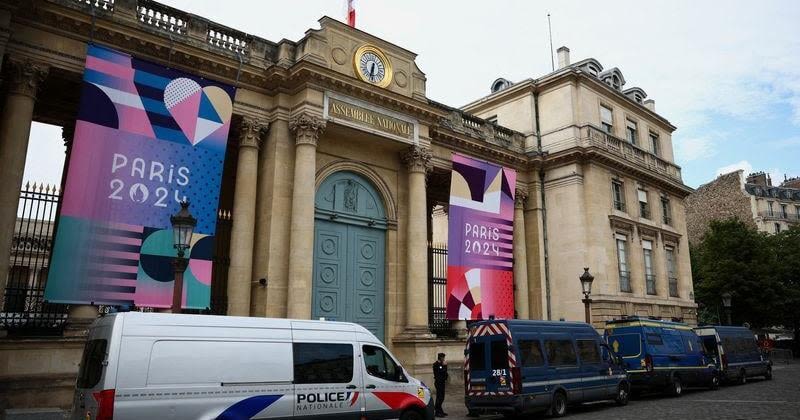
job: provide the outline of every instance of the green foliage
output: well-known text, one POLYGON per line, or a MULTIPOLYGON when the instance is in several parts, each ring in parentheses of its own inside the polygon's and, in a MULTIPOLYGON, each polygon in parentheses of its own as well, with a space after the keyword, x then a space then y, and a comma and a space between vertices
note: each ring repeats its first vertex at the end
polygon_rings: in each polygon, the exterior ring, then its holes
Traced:
POLYGON ((700 244, 690 249, 696 301, 702 306, 699 312, 700 322, 717 324, 725 321, 725 311, 722 305, 721 296, 726 291, 732 294, 732 320, 736 326, 746 322, 755 327, 762 327, 782 325, 791 329, 797 324, 800 305, 800 228, 794 228, 775 235, 767 235, 756 231, 737 219, 714 221, 700 244))

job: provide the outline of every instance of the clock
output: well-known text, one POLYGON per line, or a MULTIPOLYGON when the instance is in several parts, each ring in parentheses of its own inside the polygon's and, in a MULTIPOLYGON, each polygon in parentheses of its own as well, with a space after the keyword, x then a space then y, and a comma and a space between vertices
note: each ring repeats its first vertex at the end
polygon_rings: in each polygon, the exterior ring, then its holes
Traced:
POLYGON ((384 53, 376 47, 371 45, 364 45, 357 50, 354 56, 354 70, 358 77, 362 80, 380 87, 386 87, 391 83, 392 77, 392 67, 390 62, 384 53))

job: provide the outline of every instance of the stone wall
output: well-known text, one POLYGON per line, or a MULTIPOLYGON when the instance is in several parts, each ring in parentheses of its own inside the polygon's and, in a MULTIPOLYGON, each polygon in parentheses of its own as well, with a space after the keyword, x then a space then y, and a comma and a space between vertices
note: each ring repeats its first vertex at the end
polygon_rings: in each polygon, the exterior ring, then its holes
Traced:
POLYGON ((722 220, 735 217, 756 229, 756 225, 752 211, 750 196, 743 189, 741 180, 742 170, 727 174, 721 175, 715 180, 701 186, 685 199, 689 241, 692 245, 699 243, 708 229, 710 222, 714 220, 722 220))

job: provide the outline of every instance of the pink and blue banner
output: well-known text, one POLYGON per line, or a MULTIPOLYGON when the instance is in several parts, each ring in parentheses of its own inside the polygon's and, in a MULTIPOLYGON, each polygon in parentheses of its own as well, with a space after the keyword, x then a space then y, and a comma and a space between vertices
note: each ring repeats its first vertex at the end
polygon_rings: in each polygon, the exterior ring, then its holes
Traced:
POLYGON ((513 242, 513 220, 516 171, 454 153, 448 214, 448 264, 446 317, 451 320, 482 320, 493 316, 498 319, 509 319, 514 317, 513 242))
POLYGON ((44 299, 52 302, 171 307, 174 276, 171 263, 175 255, 170 217, 180 209, 180 201, 189 200, 191 212, 198 221, 188 254, 190 261, 184 276, 183 307, 200 309, 209 307, 215 231, 222 174, 235 91, 233 87, 135 58, 111 49, 90 45, 87 54, 80 104, 75 129, 64 194, 44 299))

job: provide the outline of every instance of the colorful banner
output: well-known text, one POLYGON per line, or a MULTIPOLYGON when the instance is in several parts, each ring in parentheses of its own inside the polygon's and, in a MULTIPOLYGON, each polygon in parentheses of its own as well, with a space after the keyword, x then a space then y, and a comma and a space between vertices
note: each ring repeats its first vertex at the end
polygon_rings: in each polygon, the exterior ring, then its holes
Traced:
POLYGON ((190 200, 190 211, 197 220, 183 286, 183 306, 187 308, 205 308, 209 307, 215 230, 223 165, 232 111, 233 87, 134 58, 126 54, 90 44, 87 54, 82 90, 61 210, 44 299, 52 302, 171 307, 174 275, 171 263, 175 255, 170 217, 180 209, 179 201, 190 200))
POLYGON ((514 318, 513 271, 513 221, 516 172, 493 164, 454 154, 448 215, 448 236, 447 319, 485 320, 492 316, 498 319, 514 318))

